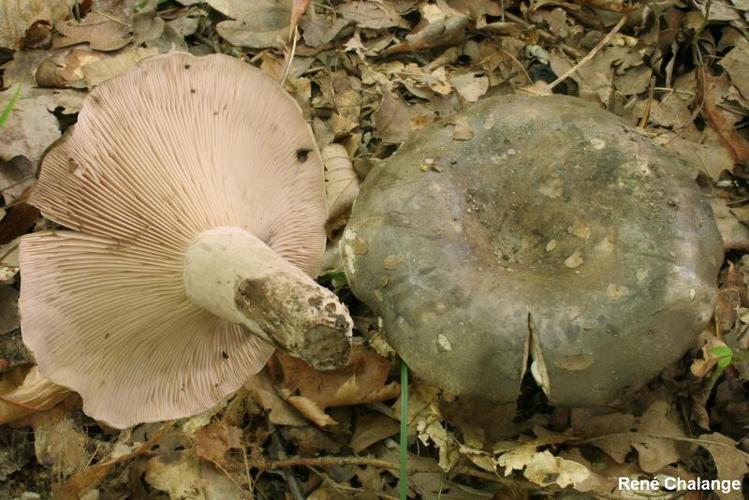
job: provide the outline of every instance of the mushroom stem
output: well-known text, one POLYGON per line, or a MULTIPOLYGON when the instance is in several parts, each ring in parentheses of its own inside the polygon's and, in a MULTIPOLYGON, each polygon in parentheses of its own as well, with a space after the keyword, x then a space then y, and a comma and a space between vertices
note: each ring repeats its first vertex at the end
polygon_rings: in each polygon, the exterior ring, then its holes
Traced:
POLYGON ((201 233, 187 250, 184 280, 187 296, 195 304, 226 320, 236 323, 292 355, 321 370, 332 369, 343 364, 349 355, 352 322, 345 307, 332 292, 318 284, 303 272, 279 255, 257 237, 238 227, 220 227, 201 233))

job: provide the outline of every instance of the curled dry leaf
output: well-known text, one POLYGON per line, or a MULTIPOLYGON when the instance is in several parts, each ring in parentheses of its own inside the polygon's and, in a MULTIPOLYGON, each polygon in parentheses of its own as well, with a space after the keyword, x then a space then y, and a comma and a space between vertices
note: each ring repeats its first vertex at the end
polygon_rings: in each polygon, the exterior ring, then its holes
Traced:
POLYGON ((123 22, 96 12, 91 12, 84 20, 79 23, 72 19, 56 23, 55 28, 62 36, 54 40, 53 44, 54 48, 66 47, 83 43, 87 43, 91 49, 102 51, 112 51, 120 49, 129 44, 131 40, 131 27, 123 22))
POLYGON ((341 144, 333 143, 323 148, 321 153, 325 168, 325 176, 326 194, 328 202, 328 216, 327 227, 332 231, 344 226, 349 218, 351 208, 359 190, 359 181, 345 147, 341 144))
POLYGON ((322 409, 330 407, 353 405, 387 400, 397 398, 401 387, 397 382, 387 383, 388 374, 390 370, 390 360, 383 358, 361 345, 354 345, 347 362, 343 367, 334 370, 323 372, 315 370, 302 361, 277 351, 276 357, 272 360, 272 369, 280 379, 280 385, 286 394, 304 397, 322 409))
POLYGON ((11 422, 40 411, 51 409, 60 402, 73 393, 69 390, 54 383, 39 373, 37 367, 32 367, 21 383, 16 387, 0 395, 0 424, 11 422))

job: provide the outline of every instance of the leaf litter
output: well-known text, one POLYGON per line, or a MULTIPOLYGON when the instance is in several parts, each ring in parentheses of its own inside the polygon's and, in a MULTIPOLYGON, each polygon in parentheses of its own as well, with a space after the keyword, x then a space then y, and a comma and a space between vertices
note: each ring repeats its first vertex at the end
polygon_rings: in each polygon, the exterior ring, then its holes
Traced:
MULTIPOLYGON (((375 166, 421 129, 441 118, 453 129, 453 141, 469 141, 475 132, 451 115, 488 95, 527 91, 575 94, 605 107, 688 161, 711 200, 728 253, 713 323, 694 349, 631 400, 611 408, 549 408, 537 391, 514 407, 479 417, 483 409, 454 409, 454 397, 415 380, 409 386, 410 491, 414 498, 526 498, 575 490, 603 497, 617 497, 616 477, 653 478, 664 476, 745 481, 749 462, 747 379, 749 375, 749 306, 746 295, 749 237, 749 86, 748 4, 744 1, 631 3, 618 0, 588 0, 575 3, 472 0, 361 0, 343 1, 139 0, 33 1, 5 0, 0 6, 0 109, 8 111, 0 130, 0 291, 0 311, 15 310, 18 286, 17 238, 28 231, 56 228, 24 202, 42 154, 73 122, 87 91, 128 69, 147 56, 179 49, 199 54, 224 52, 256 65, 284 83, 312 124, 325 161, 330 218, 327 227, 332 242, 345 225, 360 184, 375 166)), ((398 378, 396 365, 373 314, 350 295, 332 246, 330 282, 355 312, 359 342, 347 367, 321 374, 282 354, 227 401, 207 413, 175 422, 145 424, 120 432, 105 428, 82 414, 78 397, 44 379, 29 363, 0 367, 0 497, 21 498, 23 494, 88 499, 124 494, 178 498, 277 498, 298 494, 310 498, 391 498, 397 495, 398 378)), ((3 313, 3 339, 17 331, 17 317, 3 313)), ((732 493, 717 492, 719 498, 741 498, 732 493)), ((426 170, 440 169, 425 160, 426 170)))

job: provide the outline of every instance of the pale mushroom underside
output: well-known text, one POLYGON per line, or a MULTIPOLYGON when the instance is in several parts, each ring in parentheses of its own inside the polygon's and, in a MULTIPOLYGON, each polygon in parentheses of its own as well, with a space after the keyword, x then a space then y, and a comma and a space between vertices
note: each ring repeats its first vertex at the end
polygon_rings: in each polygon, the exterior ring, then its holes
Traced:
POLYGON ((21 240, 21 291, 22 333, 45 376, 82 394, 85 412, 116 427, 186 416, 210 408, 262 368, 273 350, 268 344, 188 302, 183 289, 184 252, 199 233, 220 226, 236 226, 249 231, 310 276, 318 271, 325 243, 324 226, 326 211, 321 161, 311 132, 295 101, 264 73, 234 58, 220 55, 194 57, 184 53, 151 58, 133 71, 100 85, 88 96, 71 135, 47 154, 32 201, 47 218, 77 231, 34 233, 21 240))

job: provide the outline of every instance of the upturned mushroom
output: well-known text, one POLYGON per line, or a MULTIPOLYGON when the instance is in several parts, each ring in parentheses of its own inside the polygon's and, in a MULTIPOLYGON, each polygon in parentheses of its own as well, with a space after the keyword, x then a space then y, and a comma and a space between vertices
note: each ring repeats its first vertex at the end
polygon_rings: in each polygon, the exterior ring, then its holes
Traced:
POLYGON ((350 348, 351 319, 333 293, 314 282, 324 252, 326 207, 322 163, 311 131, 294 99, 264 73, 232 57, 221 55, 198 57, 177 53, 147 60, 133 71, 99 85, 86 99, 73 132, 46 154, 31 202, 49 219, 74 230, 34 233, 21 239, 20 252, 22 283, 20 302, 22 334, 44 376, 81 394, 86 414, 115 427, 188 416, 213 406, 261 369, 277 346, 323 370, 343 364, 350 348))
POLYGON ((483 99, 454 120, 472 129, 472 140, 455 141, 451 125, 441 124, 424 131, 370 173, 362 187, 341 242, 341 251, 352 292, 383 317, 385 336, 417 376, 453 394, 504 403, 515 402, 527 365, 553 405, 602 405, 643 384, 686 352, 710 319, 723 252, 720 234, 688 166, 615 116, 573 97, 506 96, 483 99))

